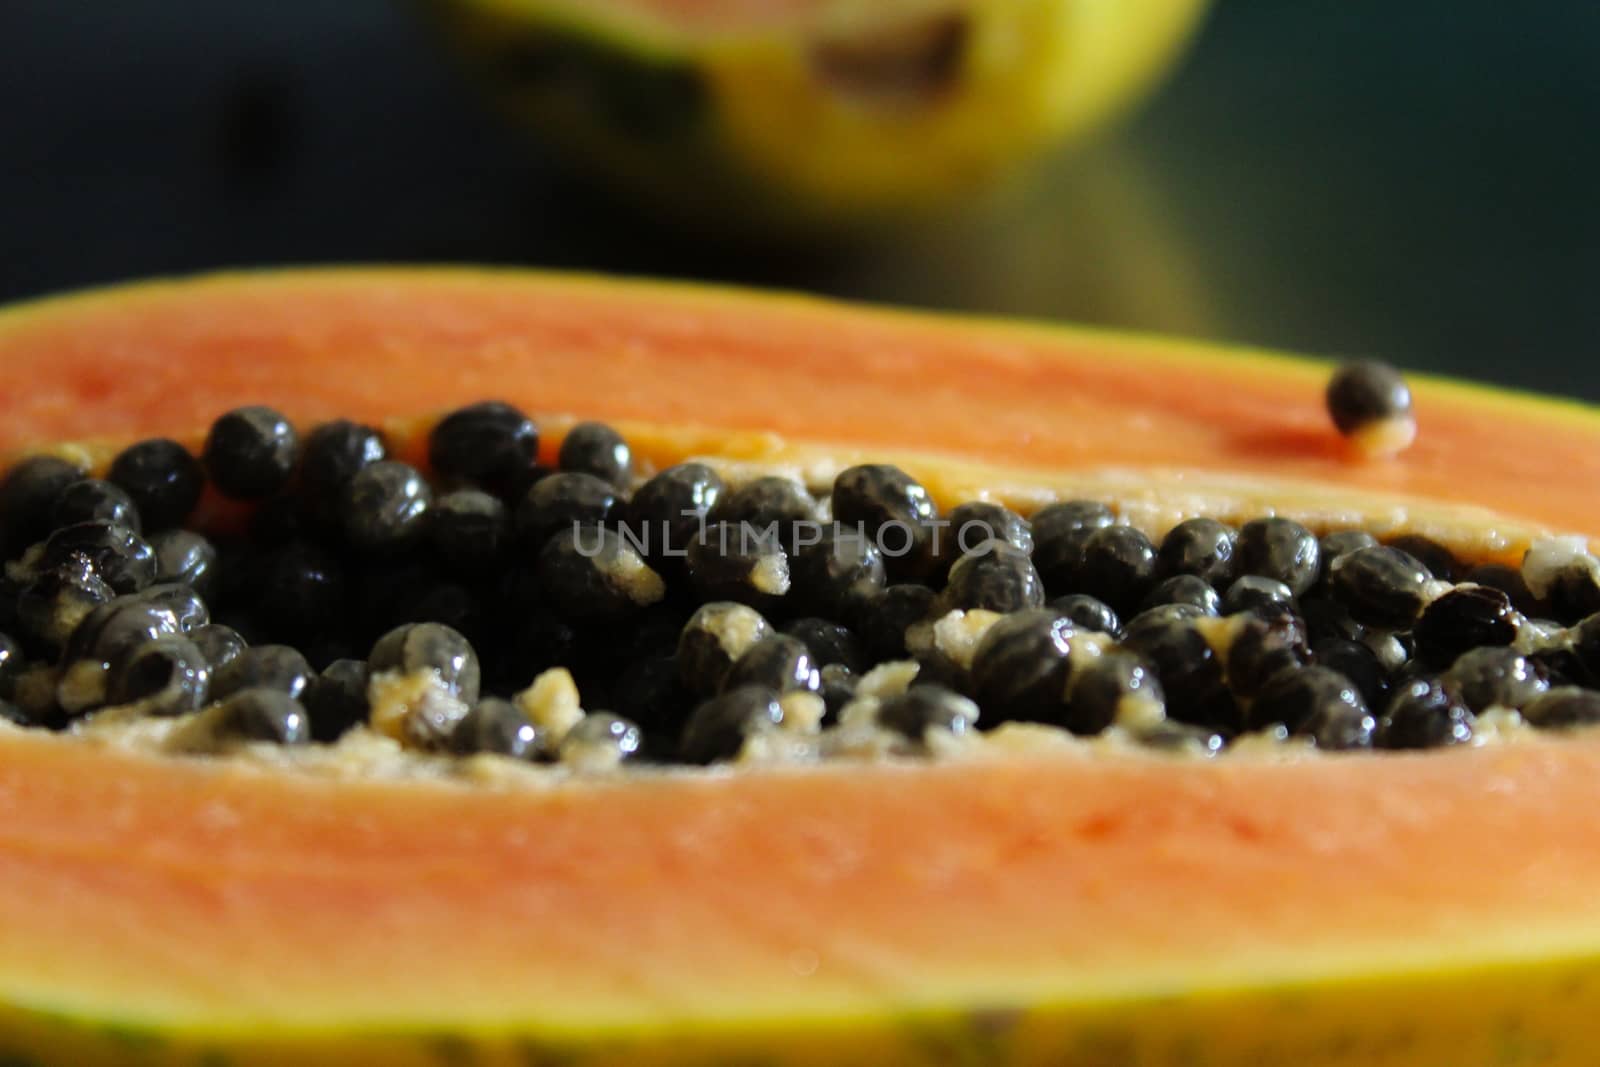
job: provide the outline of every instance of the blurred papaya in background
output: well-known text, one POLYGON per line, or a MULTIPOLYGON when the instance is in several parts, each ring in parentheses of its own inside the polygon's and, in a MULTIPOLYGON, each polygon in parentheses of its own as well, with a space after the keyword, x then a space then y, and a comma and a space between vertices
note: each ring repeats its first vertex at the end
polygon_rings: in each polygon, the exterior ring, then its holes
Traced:
POLYGON ((1201 17, 1207 0, 426 0, 427 10, 442 34, 498 102, 540 137, 653 215, 744 234, 811 237, 852 234, 990 200, 996 190, 1014 187, 1050 149, 1082 135, 1130 104, 1171 65, 1201 17))

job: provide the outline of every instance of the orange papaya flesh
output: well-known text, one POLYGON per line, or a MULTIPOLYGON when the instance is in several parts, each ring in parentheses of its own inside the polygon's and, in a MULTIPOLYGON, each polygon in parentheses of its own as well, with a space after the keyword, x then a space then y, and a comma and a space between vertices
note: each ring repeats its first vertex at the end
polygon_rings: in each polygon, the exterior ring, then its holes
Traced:
MULTIPOLYGON (((1585 815, 1600 748, 1587 734, 1417 755, 1192 761, 1046 745, 949 763, 661 773, 502 790, 434 781, 342 781, 241 763, 172 760, 0 727, 0 1056, 27 1063, 703 1063, 1586 1063, 1600 997, 1600 915, 1591 902, 1600 825, 1585 815)), ((494 394, 542 412, 614 419, 657 465, 691 454, 822 471, 861 455, 894 455, 950 500, 981 490, 1025 502, 1093 489, 1155 526, 1176 513, 1283 514, 1435 533, 1466 554, 1511 554, 1539 532, 1596 529, 1585 498, 1600 422, 1579 407, 1418 380, 1418 444, 1392 462, 1354 463, 1324 423, 1318 366, 1077 331, 953 320, 730 292, 515 274, 364 271, 202 279, 52 301, 0 314, 0 365, 29 388, 0 396, 0 448, 16 453, 87 440, 93 456, 141 434, 200 429, 219 409, 262 400, 306 421, 337 414, 393 420, 415 453, 431 412, 494 394), (1488 426, 1500 442, 1536 442, 1537 464, 1478 452, 1488 426)))
POLYGON ((863 456, 904 461, 946 504, 983 492, 1025 506, 1071 493, 1107 499, 1154 532, 1186 515, 1291 514, 1318 528, 1360 524, 1381 533, 1422 532, 1476 555, 1516 557, 1533 536, 1600 529, 1600 504, 1580 489, 1600 479, 1600 419, 1583 406, 1428 378, 1415 378, 1418 441, 1395 461, 1354 462, 1321 406, 1326 366, 1277 356, 1076 329, 957 319, 702 288, 491 272, 370 270, 265 274, 154 284, 52 300, 0 314, 0 365, 31 387, 0 397, 0 456, 49 442, 87 441, 109 447, 141 434, 189 432, 195 442, 214 414, 247 401, 273 404, 300 422, 336 415, 405 422, 487 396, 504 396, 558 426, 562 415, 613 420, 656 465, 700 453, 823 474, 863 456))

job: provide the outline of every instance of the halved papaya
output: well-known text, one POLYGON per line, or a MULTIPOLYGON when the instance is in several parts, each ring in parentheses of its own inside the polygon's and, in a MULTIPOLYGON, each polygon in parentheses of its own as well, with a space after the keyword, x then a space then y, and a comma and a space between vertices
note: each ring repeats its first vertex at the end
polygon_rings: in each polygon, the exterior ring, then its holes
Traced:
MULTIPOLYGON (((693 769, 523 780, 315 773, 274 761, 181 758, 0 723, 0 1063, 719 1063, 1356 1064, 1587 1063, 1600 999, 1600 911, 1592 901, 1600 825, 1587 810, 1600 762, 1593 736, 1529 730, 1499 743, 1415 753, 1240 752, 1215 759, 1174 758, 1019 731, 944 759, 693 769)), ((987 496, 1029 510, 1063 496, 1095 496, 1155 535, 1186 516, 1293 516, 1311 527, 1425 535, 1467 561, 1516 561, 1537 538, 1600 528, 1588 490, 1600 466, 1600 417, 1579 406, 1433 380, 1413 381, 1419 436, 1399 458, 1364 462, 1348 453, 1321 408, 1326 369, 1313 362, 1072 329, 953 319, 722 290, 514 273, 367 270, 246 275, 160 283, 41 302, 0 314, 0 450, 13 458, 45 449, 98 465, 133 438, 168 433, 197 448, 208 420, 243 403, 270 404, 302 424, 339 415, 381 422, 397 452, 422 462, 436 414, 493 395, 539 414, 546 460, 576 417, 610 420, 648 466, 701 456, 729 470, 794 470, 812 484, 865 457, 901 464, 946 504, 987 496)), ((237 508, 211 498, 200 522, 237 521, 237 508)))
POLYGON ((1204 10, 1204 0, 1124 0, 1115 4, 1062 0, 860 3, 628 0, 431 0, 427 6, 444 36, 478 71, 487 89, 548 142, 572 151, 638 198, 709 224, 740 220, 760 233, 852 229, 977 197, 1054 144, 1085 132, 1125 105, 1170 65, 1204 10))

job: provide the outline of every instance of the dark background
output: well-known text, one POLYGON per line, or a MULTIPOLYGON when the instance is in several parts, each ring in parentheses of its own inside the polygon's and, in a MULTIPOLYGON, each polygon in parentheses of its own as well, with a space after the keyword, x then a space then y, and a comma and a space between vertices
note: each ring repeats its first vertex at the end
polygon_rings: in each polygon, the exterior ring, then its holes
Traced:
POLYGON ((0 0, 0 300, 141 276, 236 265, 357 260, 475 260, 742 280, 908 303, 1064 317, 1332 353, 1373 352, 1403 363, 1600 399, 1600 370, 1588 354, 1600 331, 1600 142, 1600 3, 1222 0, 1178 75, 1134 119, 1056 164, 1032 201, 994 220, 951 222, 872 250, 834 257, 755 256, 660 233, 587 190, 487 112, 402 5, 384 0, 287 0, 250 4, 197 0, 0 0))

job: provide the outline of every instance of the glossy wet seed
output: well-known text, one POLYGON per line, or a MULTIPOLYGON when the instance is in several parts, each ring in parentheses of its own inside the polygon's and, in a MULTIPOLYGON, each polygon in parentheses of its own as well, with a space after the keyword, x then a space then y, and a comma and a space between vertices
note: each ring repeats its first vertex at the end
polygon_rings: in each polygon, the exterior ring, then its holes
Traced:
POLYGON ((761 476, 723 493, 711 513, 711 521, 720 523, 748 524, 757 535, 774 537, 786 550, 795 544, 795 523, 815 523, 818 517, 818 503, 802 484, 791 478, 779 476, 761 476))
POLYGON ((1264 728, 1276 723, 1286 726, 1292 734, 1311 738, 1318 747, 1333 750, 1370 747, 1376 724, 1357 688, 1348 678, 1325 667, 1312 666, 1296 671, 1280 673, 1267 682, 1250 705, 1249 722, 1252 728, 1264 728))
POLYGON ((536 726, 514 703, 501 698, 490 697, 479 701, 451 730, 448 747, 458 755, 490 753, 522 760, 536 761, 550 757, 549 740, 545 731, 536 726))
POLYGON ((154 550, 139 534, 126 526, 102 520, 92 520, 57 529, 46 540, 37 563, 40 572, 48 572, 65 564, 75 555, 87 560, 97 575, 119 593, 132 593, 155 580, 157 565, 154 550))
POLYGON ((1141 610, 1165 604, 1182 603, 1193 605, 1205 615, 1212 616, 1219 615, 1221 608, 1221 600, 1216 591, 1209 583, 1197 576, 1189 574, 1179 574, 1158 582, 1140 604, 1141 610))
POLYGON ((1600 692, 1571 686, 1562 686, 1552 688, 1536 697, 1523 707, 1522 714, 1526 721, 1537 727, 1559 729, 1600 724, 1600 692))
POLYGON ((324 525, 336 525, 342 500, 349 483, 362 469, 389 457, 386 443, 377 429, 349 420, 336 420, 318 426, 307 435, 302 448, 298 490, 300 501, 315 519, 324 525))
POLYGON ((775 690, 781 693, 800 690, 815 692, 821 689, 820 669, 807 645, 797 638, 782 634, 771 634, 752 645, 733 663, 723 685, 730 689, 748 686, 756 686, 775 690))
POLYGON ((1319 541, 1319 548, 1324 566, 1331 566, 1334 560, 1340 556, 1358 549, 1376 546, 1379 542, 1372 534, 1361 530, 1340 530, 1324 534, 1319 541))
POLYGON ((1217 588, 1226 587, 1233 575, 1233 560, 1237 530, 1212 518, 1199 517, 1186 520, 1175 525, 1162 540, 1158 553, 1156 571, 1163 579, 1178 575, 1192 575, 1217 588))
POLYGON ((114 457, 106 477, 125 492, 143 519, 144 529, 148 532, 165 530, 180 526, 190 515, 198 503, 205 485, 205 473, 198 459, 179 443, 168 438, 154 438, 135 443, 114 457))
POLYGON ((724 493, 724 481, 713 469, 702 463, 690 462, 673 466, 654 475, 638 488, 625 508, 628 524, 647 557, 653 562, 664 559, 673 562, 684 552, 724 493))
POLYGON ((707 764, 736 758, 750 735, 782 726, 785 713, 775 690, 757 686, 748 686, 730 690, 701 704, 694 710, 685 726, 679 745, 679 756, 686 763, 707 764))
POLYGON ((236 658, 247 647, 244 638, 230 626, 218 623, 212 623, 198 628, 186 636, 199 649, 214 673, 224 668, 236 658))
POLYGON ((164 637, 140 645, 112 669, 109 680, 108 703, 115 705, 139 704, 149 715, 174 716, 199 709, 206 704, 210 694, 211 668, 200 649, 184 637, 164 637))
POLYGON ((792 587, 789 558, 779 537, 770 537, 745 524, 717 523, 706 527, 703 536, 691 541, 685 559, 689 583, 698 597, 706 601, 733 601, 746 603, 764 610, 773 610, 792 587))
POLYGON ((1312 645, 1312 655, 1314 662, 1343 674, 1355 684, 1370 708, 1384 707, 1390 694, 1390 676, 1374 653, 1362 643, 1341 638, 1327 638, 1312 645))
POLYGON ((831 527, 823 527, 813 543, 807 538, 800 538, 789 558, 791 585, 788 597, 794 609, 843 619, 849 612, 853 601, 873 596, 885 586, 887 575, 882 556, 870 540, 851 531, 836 531, 831 527))
POLYGON ((451 695, 469 705, 477 702, 480 693, 481 668, 477 653, 464 635, 448 626, 424 622, 400 626, 383 635, 373 646, 367 659, 372 672, 393 671, 405 674, 421 671, 431 671, 451 695))
POLYGON ((512 405, 499 401, 487 401, 461 408, 442 419, 429 434, 428 452, 431 468, 446 482, 474 485, 499 493, 516 484, 534 464, 538 452, 539 434, 534 422, 512 405))
POLYGON ((0 546, 10 558, 18 555, 27 546, 44 538, 50 531, 55 502, 65 487, 85 477, 85 470, 78 464, 56 456, 40 455, 23 459, 8 472, 0 483, 0 546))
POLYGON ((149 542, 155 555, 156 566, 155 580, 158 584, 176 582, 190 586, 203 596, 209 595, 214 588, 220 553, 214 543, 199 533, 182 529, 170 529, 152 535, 149 542))
POLYGON ((1520 709, 1547 690, 1549 686, 1547 675, 1538 663, 1510 648, 1477 648, 1461 654, 1441 677, 1442 685, 1474 712, 1480 713, 1492 706, 1520 709))
POLYGON ((1249 521, 1240 529, 1235 548, 1236 572, 1241 575, 1254 575, 1274 579, 1284 583, 1296 597, 1306 592, 1317 581, 1321 571, 1320 547, 1317 538, 1301 524, 1285 518, 1272 517, 1249 521))
POLYGON ((223 700, 244 690, 272 690, 298 702, 305 694, 315 675, 303 652, 285 645, 268 644, 246 647, 226 664, 214 672, 211 683, 211 695, 214 700, 223 700))
POLYGON ((1409 679, 1398 688, 1377 724, 1373 742, 1379 747, 1393 749, 1425 749, 1465 743, 1472 741, 1475 718, 1473 712, 1435 679, 1420 677, 1409 679))
POLYGON ((951 569, 944 597, 944 605, 952 609, 982 609, 1002 613, 1021 611, 1042 606, 1045 598, 1043 584, 1028 554, 1011 543, 990 539, 959 559, 951 569))
POLYGON ((825 618, 803 617, 784 623, 780 628, 781 632, 802 641, 810 652, 813 660, 819 668, 834 664, 842 665, 854 672, 864 670, 867 665, 865 654, 857 637, 849 628, 825 618))
POLYGON ((345 489, 341 511, 342 527, 346 538, 356 549, 377 553, 398 553, 407 549, 421 537, 433 495, 429 484, 415 468, 395 461, 383 460, 365 466, 351 478, 345 489))
POLYGON ((248 688, 237 692, 219 704, 210 723, 219 741, 264 742, 280 745, 295 745, 309 743, 313 737, 307 713, 300 703, 279 688, 248 688))
POLYGON ((1293 614, 1284 614, 1265 619, 1246 614, 1233 623, 1225 657, 1225 670, 1228 688, 1237 699, 1247 703, 1254 699, 1281 673, 1298 671, 1312 660, 1303 621, 1293 614))
POLYGON ((946 526, 939 530, 938 558, 948 567, 963 556, 970 553, 987 540, 994 539, 1010 545, 1030 556, 1034 549, 1034 540, 1030 523, 1012 510, 998 503, 978 501, 958 505, 945 516, 946 526))
POLYGON ((574 726, 561 740, 559 754, 564 763, 592 766, 613 766, 640 756, 643 746, 643 735, 638 725, 624 717, 608 712, 601 711, 588 714, 574 726))
POLYGON ((880 726, 893 731, 918 744, 924 743, 930 730, 955 735, 963 734, 974 727, 979 716, 979 706, 970 699, 944 686, 919 683, 911 686, 904 692, 885 699, 878 708, 876 719, 880 726))
POLYGON ((201 457, 206 472, 215 488, 226 497, 256 501, 270 496, 287 484, 296 464, 299 442, 295 429, 281 413, 262 405, 238 408, 220 417, 211 427, 201 457))
POLYGON ((1110 509, 1100 502, 1076 500, 1049 505, 1034 514, 1031 519, 1034 542, 1034 561, 1051 595, 1060 596, 1082 591, 1073 588, 1081 571, 1084 547, 1089 537, 1097 530, 1113 525, 1116 519, 1110 509))
POLYGON ((1280 614, 1284 611, 1294 609, 1294 592, 1283 582, 1273 578, 1255 575, 1245 575, 1234 580, 1229 586, 1222 598, 1221 614, 1230 615, 1247 612, 1265 617, 1280 614))
POLYGON ((1036 609, 1008 615, 992 625, 974 650, 970 671, 973 691, 987 712, 986 724, 1017 720, 1064 724, 1067 685, 1071 669, 1070 657, 1075 630, 1071 622, 1050 609, 1036 609))
POLYGON ((887 570, 892 579, 919 578, 927 574, 933 563, 934 528, 931 524, 938 516, 938 511, 926 489, 899 468, 884 463, 849 468, 839 474, 833 484, 832 505, 834 520, 847 526, 856 528, 876 545, 884 557, 887 570))
POLYGON ((51 524, 54 529, 96 520, 119 524, 137 533, 142 529, 140 513, 131 496, 117 485, 100 479, 88 478, 66 485, 56 499, 51 524))
POLYGON ((1140 656, 1153 668, 1166 696, 1168 714, 1179 721, 1229 732, 1235 732, 1241 724, 1238 706, 1225 684, 1222 666, 1206 638, 1194 627, 1193 607, 1185 605, 1167 605, 1134 619, 1126 626, 1122 647, 1140 656))
POLYGON ((1082 629, 1107 635, 1114 638, 1122 636, 1122 625, 1119 616, 1111 607, 1099 599, 1083 594, 1069 594, 1050 601, 1047 605, 1051 611, 1070 620, 1074 625, 1082 629))
POLYGON ((1073 676, 1062 725, 1077 735, 1096 735, 1120 720, 1130 720, 1140 734, 1164 720, 1166 699, 1162 686, 1153 669, 1138 656, 1126 651, 1109 651, 1092 660, 1073 676))
POLYGON ((560 472, 540 480, 531 487, 515 511, 516 535, 523 544, 534 549, 541 547, 556 533, 576 527, 605 524, 614 517, 620 499, 614 486, 591 474, 575 472, 560 472))
POLYGON ((438 497, 429 511, 427 523, 427 540, 436 557, 447 571, 459 575, 483 575, 500 566, 511 535, 511 516, 502 501, 489 493, 475 489, 460 489, 438 497))
POLYGON ((1388 629, 1410 628, 1427 604, 1426 591, 1430 578, 1428 570, 1407 552, 1390 546, 1373 546, 1344 553, 1328 569, 1328 587, 1331 595, 1361 624, 1388 629))
POLYGON ((772 632, 771 626, 761 614, 745 604, 724 601, 705 604, 696 610, 684 627, 677 647, 676 656, 682 682, 690 692, 709 696, 720 691, 732 666, 747 650, 772 632))
POLYGON ((572 427, 564 437, 558 453, 558 466, 561 471, 587 473, 618 487, 626 487, 631 472, 632 462, 631 449, 620 433, 608 425, 600 422, 580 422, 572 427))
POLYGON ((1428 537, 1418 534, 1407 534, 1391 538, 1386 542, 1389 547, 1405 552, 1424 567, 1432 578, 1447 582, 1457 580, 1460 568, 1455 556, 1446 548, 1428 537))
POLYGON ((1519 617, 1509 598, 1502 590, 1480 585, 1460 585, 1432 601, 1423 611, 1413 630, 1416 653, 1423 663, 1437 669, 1443 669, 1472 648, 1508 646, 1516 639, 1519 617))
POLYGON ((21 631, 49 649, 58 650, 94 608, 110 603, 116 595, 111 586, 102 580, 85 557, 74 557, 45 572, 23 586, 17 597, 15 611, 21 631))

